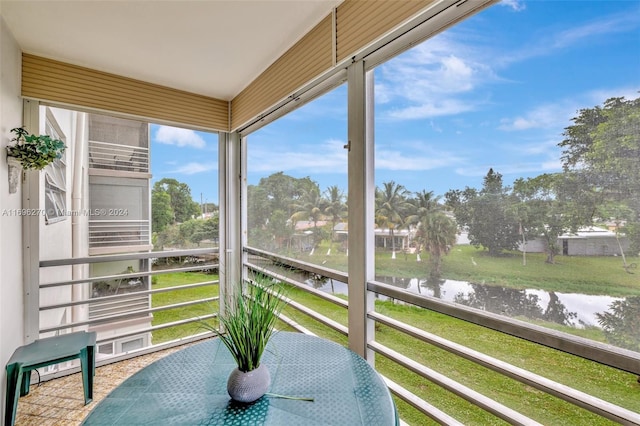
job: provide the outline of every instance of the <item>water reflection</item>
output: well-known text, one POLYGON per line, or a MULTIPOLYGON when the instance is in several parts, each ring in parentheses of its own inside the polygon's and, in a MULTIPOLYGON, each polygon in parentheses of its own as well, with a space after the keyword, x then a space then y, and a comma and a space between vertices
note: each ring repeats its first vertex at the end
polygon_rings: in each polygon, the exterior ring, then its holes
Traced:
MULTIPOLYGON (((523 317, 534 320, 543 320, 577 328, 592 327, 601 327, 600 320, 612 307, 625 303, 625 299, 602 295, 590 295, 539 290, 535 289, 520 290, 454 280, 442 280, 435 282, 426 280, 378 276, 375 280, 416 293, 512 317, 523 317)), ((346 283, 326 278, 315 277, 306 281, 308 285, 326 292, 348 294, 348 289, 346 283)), ((610 315, 617 315, 614 311, 610 315)))
POLYGON ((549 300, 544 308, 540 297, 536 294, 529 293, 525 290, 521 290, 475 284, 470 284, 474 291, 466 294, 460 293, 454 296, 454 301, 461 304, 512 317, 522 316, 531 319, 539 319, 558 323, 564 325, 572 325, 577 316, 577 312, 569 312, 555 292, 548 292, 549 300))

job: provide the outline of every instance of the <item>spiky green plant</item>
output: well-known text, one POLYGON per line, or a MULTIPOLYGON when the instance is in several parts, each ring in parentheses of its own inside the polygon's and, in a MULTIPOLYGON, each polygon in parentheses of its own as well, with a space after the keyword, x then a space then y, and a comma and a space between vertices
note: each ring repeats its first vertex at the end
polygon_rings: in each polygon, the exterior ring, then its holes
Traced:
POLYGON ((220 324, 224 327, 224 333, 221 333, 211 325, 204 324, 204 327, 218 335, 224 345, 228 348, 241 371, 246 372, 251 371, 258 367, 265 348, 273 332, 276 321, 286 302, 283 298, 284 294, 283 287, 278 284, 272 284, 264 277, 258 277, 253 285, 249 285, 246 293, 238 292, 233 296, 225 301, 225 307, 224 314, 219 317, 220 324))
POLYGON ((61 158, 66 146, 62 140, 54 139, 47 135, 32 135, 23 128, 15 128, 10 131, 16 135, 11 141, 16 145, 6 147, 8 155, 17 159, 21 164, 24 169, 30 169, 41 170, 56 159, 61 158))

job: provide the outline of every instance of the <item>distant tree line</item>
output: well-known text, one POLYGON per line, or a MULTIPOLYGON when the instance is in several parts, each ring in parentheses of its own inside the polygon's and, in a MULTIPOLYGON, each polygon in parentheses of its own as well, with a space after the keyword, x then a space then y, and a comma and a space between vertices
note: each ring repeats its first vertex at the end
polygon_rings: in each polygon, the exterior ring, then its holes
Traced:
MULTIPOLYGON (((329 240, 330 248, 335 239, 335 229, 337 224, 346 221, 348 213, 346 195, 336 186, 331 186, 324 191, 320 189, 319 185, 308 177, 296 178, 278 172, 260 180, 259 185, 248 185, 248 224, 249 241, 253 244, 275 251, 284 251, 291 250, 293 237, 296 231, 296 222, 305 221, 310 222, 312 231, 311 237, 313 248, 325 240, 329 240), (328 222, 329 226, 318 226, 320 222, 328 222)), ((431 192, 412 194, 404 187, 392 181, 384 184, 382 188, 376 188, 376 210, 375 221, 378 226, 389 230, 392 243, 392 251, 396 251, 394 233, 399 229, 414 227, 416 231, 415 243, 418 250, 424 249, 430 253, 431 271, 434 277, 440 274, 441 259, 456 242, 456 224, 444 211, 444 207, 431 192)))

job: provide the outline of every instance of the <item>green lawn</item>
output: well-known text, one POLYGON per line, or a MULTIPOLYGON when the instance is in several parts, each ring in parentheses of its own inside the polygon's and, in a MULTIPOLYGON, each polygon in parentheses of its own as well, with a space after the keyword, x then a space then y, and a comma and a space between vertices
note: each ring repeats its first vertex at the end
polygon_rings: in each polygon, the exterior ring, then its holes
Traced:
MULTIPOLYGON (((177 290, 152 295, 152 307, 156 307, 218 296, 218 284, 210 286, 200 287, 193 289, 177 290)), ((209 302, 201 304, 161 311, 154 313, 153 326, 207 314, 218 311, 218 304, 209 302)), ((217 280, 219 276, 195 272, 182 272, 156 275, 156 283, 152 284, 153 289, 163 288, 208 281, 217 280)), ((205 331, 196 323, 174 327, 158 330, 153 333, 152 339, 153 345, 205 331)))

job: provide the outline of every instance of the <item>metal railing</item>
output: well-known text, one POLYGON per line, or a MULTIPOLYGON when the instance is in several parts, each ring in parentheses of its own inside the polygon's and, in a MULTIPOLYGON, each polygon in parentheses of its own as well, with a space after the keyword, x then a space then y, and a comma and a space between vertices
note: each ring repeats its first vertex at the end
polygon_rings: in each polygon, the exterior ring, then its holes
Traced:
POLYGON ((150 240, 150 226, 148 220, 89 220, 89 248, 93 249, 98 248, 128 246, 141 246, 148 245, 150 240))
POLYGON ((119 352, 114 346, 112 353, 99 352, 101 347, 117 341, 120 347, 138 337, 146 344, 132 351, 130 355, 158 350, 211 336, 211 332, 197 326, 200 322, 215 319, 217 315, 216 303, 219 299, 217 293, 218 279, 208 279, 204 274, 191 277, 187 282, 169 283, 156 286, 153 281, 162 281, 162 276, 175 277, 180 273, 191 272, 211 273, 218 271, 217 248, 198 249, 109 255, 40 261, 41 271, 53 268, 77 267, 81 265, 101 265, 102 270, 109 270, 103 264, 133 264, 138 263, 146 268, 138 271, 112 272, 89 277, 85 270, 83 278, 65 279, 41 283, 39 287, 41 293, 39 311, 41 316, 40 335, 44 336, 82 330, 94 330, 98 332, 98 364, 108 363, 111 359, 119 361, 130 354, 119 352), (154 333, 177 327, 189 327, 193 330, 180 330, 168 340, 156 341, 154 333), (160 304, 154 302, 154 297, 171 293, 176 301, 160 304), (169 320, 158 322, 157 313, 173 311, 169 320), (179 266, 149 267, 153 263, 162 263, 171 260, 179 266), (102 291, 95 290, 98 283, 102 291))
POLYGON ((118 144, 89 140, 89 167, 92 168, 132 172, 145 173, 149 173, 149 149, 144 147, 118 144))
MULTIPOLYGON (((630 351, 472 308, 401 290, 395 287, 372 281, 367 284, 367 290, 400 302, 434 311, 484 327, 600 363, 621 370, 640 375, 640 354, 630 351)), ((414 338, 525 384, 618 423, 631 425, 640 424, 640 414, 523 369, 373 311, 367 314, 370 319, 414 338)), ((245 248, 250 258, 245 264, 248 269, 265 274, 344 308, 348 309, 348 301, 315 289, 295 276, 295 272, 348 282, 348 274, 254 248, 245 248)), ((371 341, 367 343, 370 349, 395 363, 457 395, 475 405, 512 424, 535 425, 536 421, 449 378, 376 341, 371 341)), ((393 377, 384 377, 392 393, 427 416, 441 424, 460 424, 457 420, 430 404, 395 381, 393 377)), ((291 307, 308 317, 341 334, 348 335, 348 328, 340 323, 294 301, 288 301, 291 307)), ((286 323, 304 332, 310 331, 286 317, 286 323)))

